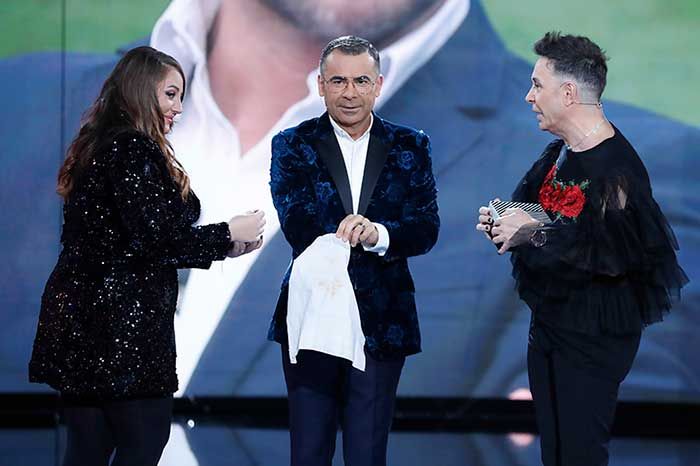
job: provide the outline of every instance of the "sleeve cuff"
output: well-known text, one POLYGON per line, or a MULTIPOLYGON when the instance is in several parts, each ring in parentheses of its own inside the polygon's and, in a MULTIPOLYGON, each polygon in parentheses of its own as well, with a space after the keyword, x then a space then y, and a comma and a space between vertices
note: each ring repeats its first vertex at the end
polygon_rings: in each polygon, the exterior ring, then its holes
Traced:
POLYGON ((388 231, 385 226, 379 223, 372 222, 377 229, 378 235, 378 240, 375 246, 369 247, 363 245, 364 251, 376 253, 380 256, 384 256, 386 253, 389 247, 390 240, 388 231))

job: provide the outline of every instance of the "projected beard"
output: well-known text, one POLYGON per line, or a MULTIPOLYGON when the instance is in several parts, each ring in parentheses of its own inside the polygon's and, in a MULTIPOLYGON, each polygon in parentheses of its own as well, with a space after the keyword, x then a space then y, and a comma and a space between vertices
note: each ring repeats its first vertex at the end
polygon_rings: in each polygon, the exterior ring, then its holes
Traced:
POLYGON ((308 31, 323 41, 328 41, 338 36, 351 34, 362 37, 377 45, 395 36, 403 29, 418 19, 430 8, 444 0, 356 0, 352 1, 342 0, 262 0, 266 5, 286 18, 301 30, 308 31))

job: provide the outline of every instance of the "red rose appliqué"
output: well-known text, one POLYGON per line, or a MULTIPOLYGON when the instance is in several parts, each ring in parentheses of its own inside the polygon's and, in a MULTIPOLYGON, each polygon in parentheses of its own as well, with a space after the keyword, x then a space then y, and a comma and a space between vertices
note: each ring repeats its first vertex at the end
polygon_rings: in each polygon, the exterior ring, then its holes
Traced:
POLYGON ((548 173, 540 189, 538 199, 543 208, 548 211, 556 213, 558 217, 567 217, 575 220, 579 216, 582 211, 586 201, 586 197, 584 191, 590 183, 588 180, 578 184, 573 182, 564 183, 556 179, 556 165, 554 165, 548 173))
POLYGON ((586 198, 585 195, 579 185, 572 186, 567 186, 564 190, 558 211, 563 215, 567 217, 574 218, 578 217, 584 206, 586 198))

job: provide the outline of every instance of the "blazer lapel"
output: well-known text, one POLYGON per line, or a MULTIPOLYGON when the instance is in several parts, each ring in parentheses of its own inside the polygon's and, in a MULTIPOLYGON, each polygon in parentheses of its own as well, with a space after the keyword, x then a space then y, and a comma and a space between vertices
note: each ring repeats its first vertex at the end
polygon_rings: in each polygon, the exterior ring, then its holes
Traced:
POLYGON ((319 120, 319 137, 316 138, 314 145, 317 152, 329 171, 334 182, 346 214, 351 214, 353 211, 353 205, 350 185, 345 164, 340 147, 334 134, 328 115, 324 114, 319 120))
POLYGON ((374 115, 374 122, 370 133, 370 137, 363 175, 362 185, 358 210, 358 214, 364 215, 371 199, 373 192, 386 161, 388 154, 388 148, 385 142, 385 132, 380 118, 374 115))

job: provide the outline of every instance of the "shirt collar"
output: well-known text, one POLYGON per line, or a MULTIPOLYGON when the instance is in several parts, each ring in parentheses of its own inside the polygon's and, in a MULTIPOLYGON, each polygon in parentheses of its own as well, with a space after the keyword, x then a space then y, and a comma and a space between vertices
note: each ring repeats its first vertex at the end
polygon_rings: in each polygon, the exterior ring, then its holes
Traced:
MULTIPOLYGON (((455 32, 468 13, 471 0, 446 0, 432 16, 422 25, 383 49, 381 53, 385 78, 382 93, 377 103, 379 107, 419 68, 429 60, 455 32)), ((155 24, 151 37, 151 46, 177 58, 187 76, 191 76, 195 67, 206 64, 207 36, 216 16, 222 0, 173 0, 155 24)), ((310 92, 314 93, 315 78, 318 73, 317 68, 310 72, 307 82, 310 92)))
POLYGON ((334 132, 337 138, 346 139, 353 142, 360 142, 369 137, 370 132, 372 128, 374 120, 374 117, 372 113, 370 113, 370 125, 360 137, 356 141, 351 137, 348 132, 343 129, 329 114, 329 119, 334 130, 334 132))
POLYGON ((206 62, 207 37, 220 6, 222 0, 173 0, 169 5, 155 24, 151 36, 151 43, 153 47, 177 58, 184 70, 186 75, 191 75, 195 66, 206 62))

